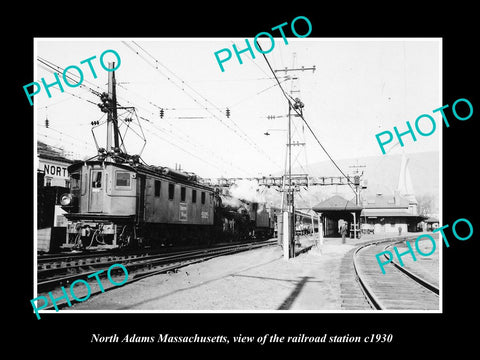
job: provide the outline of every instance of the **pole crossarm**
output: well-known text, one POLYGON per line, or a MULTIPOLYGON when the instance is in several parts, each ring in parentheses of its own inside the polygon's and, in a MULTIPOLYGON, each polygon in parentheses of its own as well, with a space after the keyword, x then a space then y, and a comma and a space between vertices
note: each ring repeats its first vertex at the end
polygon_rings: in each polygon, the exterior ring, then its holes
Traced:
MULTIPOLYGON (((360 182, 360 176, 309 176, 306 174, 291 174, 292 186, 304 186, 302 187, 315 186, 342 185, 354 184, 359 186, 360 182)), ((285 175, 281 176, 266 176, 260 177, 238 178, 205 178, 200 181, 205 185, 216 187, 230 187, 241 181, 257 181, 259 186, 276 187, 283 187, 286 179, 285 175)))
POLYGON ((275 69, 274 72, 283 72, 287 73, 289 71, 297 71, 312 70, 314 72, 316 69, 315 65, 311 66, 313 67, 306 68, 303 66, 300 68, 289 68, 279 69, 275 69))

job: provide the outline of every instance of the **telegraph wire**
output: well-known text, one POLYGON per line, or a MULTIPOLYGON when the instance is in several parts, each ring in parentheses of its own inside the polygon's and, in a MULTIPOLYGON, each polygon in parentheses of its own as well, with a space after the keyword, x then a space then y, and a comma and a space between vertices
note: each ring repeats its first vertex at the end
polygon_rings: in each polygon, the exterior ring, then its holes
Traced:
MULTIPOLYGON (((80 82, 69 75, 64 74, 66 78, 76 82, 81 87, 89 91, 93 94, 97 96, 101 96, 104 91, 99 85, 94 84, 87 80, 83 79, 82 83, 78 83, 80 82), (85 83, 89 83, 90 87, 84 84, 85 83), (98 88, 100 91, 96 90, 92 88, 98 88)), ((57 65, 50 61, 37 56, 37 61, 41 62, 41 67, 42 67, 52 73, 57 73, 61 72, 63 73, 65 69, 58 65, 57 65)), ((130 101, 121 97, 117 96, 117 100, 119 98, 129 104, 131 104, 130 101)), ((87 99, 84 100, 97 106, 97 103, 87 99)), ((75 97, 82 98, 77 95, 67 92, 69 91, 63 91, 75 97)))
POLYGON ((37 57, 37 61, 38 61, 45 66, 57 73, 62 72, 63 76, 79 84, 78 86, 86 88, 95 95, 100 96, 101 92, 98 91, 91 88, 84 84, 84 82, 89 84, 100 89, 100 87, 96 85, 91 83, 87 80, 84 79, 81 84, 77 79, 72 78, 71 76, 64 73, 65 69, 49 61, 38 56, 37 57))
MULTIPOLYGON (((247 171, 237 166, 234 166, 226 160, 220 156, 212 149, 207 148, 205 145, 201 144, 195 143, 193 139, 187 134, 182 133, 181 130, 177 129, 171 122, 167 120, 170 127, 176 131, 175 133, 170 129, 166 127, 162 129, 156 126, 154 122, 144 117, 140 116, 139 117, 158 130, 163 132, 170 136, 187 144, 209 155, 217 158, 217 159, 233 169, 235 168, 243 173, 248 174, 247 171)), ((151 105, 156 107, 160 109, 161 107, 145 98, 151 105)), ((156 116, 157 114, 149 111, 144 108, 148 113, 156 116)), ((125 90, 130 91, 129 89, 125 88, 125 90)), ((177 117, 180 119, 181 117, 177 117)))
MULTIPOLYGON (((244 102, 269 90, 277 86, 278 86, 278 84, 274 84, 252 95, 250 95, 231 105, 230 104, 230 108, 232 108, 238 106, 239 104, 244 102)), ((286 77, 286 78, 281 81, 283 82, 289 80, 289 77, 286 77)), ((271 78, 272 80, 274 79, 272 78, 271 78)))
MULTIPOLYGON (((248 172, 228 162, 220 157, 211 150, 204 147, 201 150, 198 145, 194 144, 192 141, 183 139, 178 135, 169 130, 168 131, 172 137, 179 139, 183 141, 191 146, 216 157, 226 165, 232 168, 235 168, 245 174, 248 174, 248 172)), ((41 57, 37 57, 37 61, 39 62, 41 67, 50 72, 53 73, 63 72, 65 69, 41 57)), ((103 91, 100 87, 85 80, 79 85, 79 86, 87 90, 96 96, 100 96, 103 91), (87 86, 83 82, 88 83, 93 87, 87 86), (95 90, 92 87, 99 89, 100 91, 95 90)), ((97 106, 99 105, 95 102, 64 90, 64 92, 72 96, 97 106)), ((221 171, 225 171, 225 169, 221 169, 211 163, 209 163, 188 151, 184 150, 188 154, 200 159, 204 162, 213 166, 221 171)), ((145 118, 146 117, 138 116, 143 120, 145 120, 158 130, 162 131, 166 133, 167 130, 161 130, 150 121, 145 118)), ((144 107, 138 105, 133 107, 140 108, 153 115, 157 114, 150 111, 144 107)), ((145 100, 153 107, 160 109, 161 107, 145 98, 145 100)), ((79 83, 79 81, 71 77, 69 73, 64 75, 73 82, 79 83)), ((134 105, 131 101, 125 99, 117 95, 117 97, 129 104, 134 105)), ((183 150, 184 149, 165 139, 163 140, 172 145, 183 150)), ((211 113, 213 117, 219 120, 223 123, 215 114, 211 113)), ((119 86, 128 91, 132 91, 123 86, 119 86)), ((224 123, 225 125, 238 134, 236 131, 224 123)), ((126 45, 134 51, 127 43, 126 45)), ((136 53, 141 57, 142 57, 137 51, 136 53)), ((162 73, 157 69, 162 75, 167 76, 162 73)), ((47 138, 49 136, 41 134, 47 138)), ((131 127, 130 128, 138 135, 131 127)), ((194 99, 197 103, 199 102, 195 99, 194 99)), ((186 136, 191 139, 187 134, 186 136)), ((216 107, 219 111, 218 107, 216 107)))
MULTIPOLYGON (((213 114, 210 109, 204 106, 191 94, 185 91, 184 85, 180 85, 173 81, 171 77, 163 73, 158 67, 153 65, 143 56, 129 45, 124 42, 124 44, 137 54, 141 58, 168 80, 178 88, 181 90, 195 102, 214 117, 218 120, 225 126, 245 141, 248 142, 250 141, 250 145, 255 146, 245 135, 242 136, 238 131, 234 129, 225 122, 220 118, 213 114)), ((158 64, 170 71, 156 59, 139 45, 137 43, 133 42, 136 45, 141 49, 158 64)), ((187 85, 192 91, 196 92, 196 91, 187 84, 180 78, 172 72, 172 74, 180 80, 182 84, 187 85)), ((209 101, 198 93, 198 92, 197 93, 205 102, 209 101)), ((214 105, 215 109, 221 111, 218 107, 214 105)), ((232 121, 237 127, 238 129, 238 125, 232 121)))
POLYGON ((349 178, 340 168, 333 159, 322 144, 308 123, 303 116, 304 115, 300 112, 293 106, 292 101, 295 102, 295 99, 291 96, 287 94, 281 85, 280 82, 270 64, 265 54, 257 40, 257 43, 267 64, 269 68, 276 80, 280 89, 287 100, 290 106, 303 121, 306 125, 312 135, 323 150, 330 160, 340 172, 347 180, 348 185, 356 195, 356 192, 352 186, 353 182, 349 178))
POLYGON ((157 65, 153 65, 152 63, 126 42, 123 42, 127 47, 163 76, 167 78, 170 82, 180 89, 195 102, 226 127, 251 146, 256 150, 267 158, 280 169, 282 167, 264 151, 240 128, 236 122, 229 118, 231 121, 239 131, 233 128, 225 122, 208 108, 204 106, 191 94, 185 90, 185 86, 186 86, 199 96, 204 101, 210 104, 223 115, 223 113, 221 109, 203 96, 196 90, 187 83, 172 71, 170 70, 142 47, 134 41, 131 42, 133 43, 151 58, 154 60, 157 65), (158 65, 162 66, 181 82, 181 85, 177 84, 172 78, 161 71, 158 67, 158 65))
MULTIPOLYGON (((59 72, 63 72, 63 68, 47 60, 37 56, 37 60, 40 62, 40 66, 52 73, 59 72)), ((229 164, 226 160, 213 153, 214 152, 210 150, 205 148, 203 150, 189 140, 181 139, 180 136, 176 135, 171 131, 169 131, 171 136, 178 138, 191 146, 200 150, 208 153, 217 157, 221 161, 227 165, 233 168, 233 165, 229 164)), ((64 92, 72 96, 80 99, 90 103, 97 106, 96 102, 83 98, 82 97, 64 90, 64 92)), ((80 86, 85 88, 85 89, 98 96, 102 94, 82 83, 80 86)), ((137 105, 133 107, 135 107, 143 109, 147 112, 153 115, 157 115, 156 114, 143 107, 137 105)), ((159 109, 161 107, 146 99, 150 105, 151 105, 159 109)), ((66 75, 67 78, 78 83, 77 79, 74 79, 68 75, 66 75)), ((131 126, 127 125, 127 127, 134 131, 136 135, 140 137, 140 136, 131 126)), ((135 105, 128 100, 127 100, 122 97, 119 98, 126 101, 128 104, 135 105)), ((237 170, 239 170, 246 174, 248 173, 244 170, 237 167, 237 170)), ((161 130, 152 124, 154 123, 148 120, 157 130, 161 130)), ((189 152, 186 153, 194 156, 197 158, 199 157, 189 152)), ((163 140, 170 144, 174 144, 171 141, 163 140)), ((96 84, 91 84, 91 86, 99 88, 96 84)), ((122 86, 121 87, 128 91, 132 91, 130 90, 122 86)), ((147 120, 145 117, 138 117, 144 119, 142 120, 147 120)), ((219 170, 223 171, 226 169, 220 169, 215 166, 219 170)), ((186 136, 191 139, 188 135, 186 136)), ((173 146, 180 147, 175 145, 173 146)), ((123 138, 122 141, 123 144, 123 138)))
POLYGON ((77 141, 83 145, 91 146, 93 145, 81 139, 75 137, 69 134, 65 133, 61 131, 51 127, 51 125, 48 126, 48 128, 44 125, 39 122, 37 125, 37 126, 45 128, 53 131, 56 132, 62 136, 67 136, 77 141))
MULTIPOLYGON (((66 142, 64 138, 62 137, 56 137, 49 135, 41 133, 38 133, 38 135, 56 142, 60 141, 61 143, 67 145, 71 145, 78 150, 79 146, 72 142, 66 142)), ((65 151, 65 149, 63 149, 61 150, 65 152, 69 152, 73 153, 74 152, 79 155, 81 154, 77 151, 65 151)), ((85 145, 82 147, 88 150, 94 146, 90 145, 85 146, 85 145)), ((56 146, 48 144, 49 146, 56 147, 60 149, 58 146, 56 146)))
MULTIPOLYGON (((155 132, 150 132, 154 135, 161 140, 162 140, 177 148, 186 153, 194 157, 224 173, 225 169, 219 167, 215 164, 207 161, 203 158, 190 152, 183 147, 171 142, 168 140, 162 137, 155 132)), ((139 117, 146 121, 151 123, 153 127, 160 131, 162 131, 162 129, 157 128, 153 123, 152 121, 146 118, 142 117, 139 117)))
MULTIPOLYGON (((240 171, 245 174, 249 174, 247 171, 235 165, 220 157, 212 151, 210 155, 218 158, 224 165, 233 169, 240 171)), ((164 129, 160 128, 154 124, 154 122, 144 117, 140 116, 138 117, 150 124, 153 128, 168 135, 167 131, 171 133, 171 131, 164 129)), ((197 158, 200 158, 196 155, 195 155, 188 151, 183 147, 177 145, 173 145, 180 149, 188 154, 192 155, 197 158)), ((213 166, 219 170, 225 173, 225 168, 220 169, 220 168, 212 163, 207 162, 203 158, 202 161, 208 164, 213 166)), ((189 142, 185 140, 182 140, 194 148, 196 148, 195 144, 189 142)), ((209 152, 207 148, 202 151, 209 152)), ((166 140, 169 144, 173 144, 166 140)), ((174 134, 170 136, 175 136, 174 134)))

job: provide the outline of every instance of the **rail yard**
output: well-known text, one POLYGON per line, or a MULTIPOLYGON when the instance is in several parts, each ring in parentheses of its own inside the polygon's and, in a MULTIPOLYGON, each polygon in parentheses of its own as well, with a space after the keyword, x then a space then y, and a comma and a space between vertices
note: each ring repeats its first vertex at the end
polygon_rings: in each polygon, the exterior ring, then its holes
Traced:
MULTIPOLYGON (((84 302, 72 302, 72 306, 67 308, 65 299, 58 301, 57 305, 60 311, 85 311, 100 312, 107 309, 114 312, 143 311, 157 312, 170 311, 306 311, 321 312, 339 311, 354 312, 387 311, 436 311, 440 310, 439 283, 439 258, 424 260, 421 265, 412 261, 406 268, 415 274, 413 279, 393 267, 387 269, 387 275, 382 274, 373 254, 379 247, 384 248, 411 240, 397 236, 387 239, 367 235, 361 242, 350 239, 343 245, 340 239, 326 238, 321 246, 314 237, 306 235, 300 238, 301 246, 297 247, 297 256, 285 263, 280 249, 275 241, 270 241, 224 246, 208 249, 148 255, 131 254, 123 256, 102 255, 64 259, 48 259, 52 272, 76 272, 71 275, 51 275, 51 280, 43 279, 38 281, 39 293, 45 295, 50 292, 53 298, 60 298, 62 294, 59 288, 62 284, 66 287, 73 280, 107 267, 115 262, 124 264, 129 270, 129 280, 121 287, 105 286, 105 292, 100 290, 95 282, 91 281, 92 293, 89 300, 84 302), (433 282, 432 290, 424 286, 433 282), (78 268, 89 269, 79 273, 78 268)), ((39 266, 39 274, 44 274, 47 262, 39 266)), ((79 289, 76 293, 81 298, 85 296, 86 290, 79 289)), ((46 310, 54 311, 52 303, 46 310)))
MULTIPOLYGON (((95 96, 103 120, 91 122, 97 152, 78 160, 66 159, 39 141, 39 170, 37 174, 37 226, 34 296, 31 301, 36 314, 70 312, 191 311, 333 312, 436 312, 441 311, 441 257, 437 231, 439 223, 432 205, 417 201, 410 176, 410 160, 404 153, 399 161, 398 184, 392 195, 381 190, 368 193, 369 185, 364 176, 366 165, 350 165, 351 170, 347 175, 325 149, 304 115, 305 102, 282 91, 288 107, 288 129, 268 129, 263 135, 279 130, 288 132, 283 174, 208 178, 186 170, 176 163, 174 167, 148 164, 141 155, 146 141, 142 125, 152 123, 116 95, 123 83, 117 77, 127 62, 115 50, 103 50, 100 64, 108 76, 106 88, 94 89, 87 83, 81 84, 95 96), (293 148, 303 148, 306 143, 295 138, 300 127, 310 133, 328 157, 336 174, 313 175, 293 168, 299 156, 292 153, 293 148), (144 143, 139 154, 126 151, 125 134, 132 128, 144 143), (333 188, 337 190, 319 198, 308 192, 312 187, 333 188), (105 146, 100 146, 93 130, 103 130, 106 136, 105 146), (115 62, 105 62, 104 54, 115 53, 115 62), (422 256, 415 259, 411 243, 422 256), (348 196, 338 188, 347 188, 348 196)), ((122 43, 137 55, 141 52, 155 58, 136 41, 122 43)), ((233 132, 268 158, 253 141, 237 129, 233 132)), ((40 63, 48 70, 63 70, 58 66, 39 57, 40 63)), ((467 219, 471 232, 467 237, 457 236, 455 224, 451 227, 458 240, 468 240, 474 230, 467 219)), ((73 82, 65 68, 62 76, 67 85, 73 82)), ((265 57, 278 87, 283 86, 265 57)), ((316 71, 314 67, 282 71, 316 71)), ((227 106, 224 117, 230 120, 231 110, 227 106)), ((46 90, 54 86, 41 78, 46 90)), ((160 120, 165 117, 164 107, 159 109, 160 120)), ((51 125, 46 118, 45 129, 51 125)))

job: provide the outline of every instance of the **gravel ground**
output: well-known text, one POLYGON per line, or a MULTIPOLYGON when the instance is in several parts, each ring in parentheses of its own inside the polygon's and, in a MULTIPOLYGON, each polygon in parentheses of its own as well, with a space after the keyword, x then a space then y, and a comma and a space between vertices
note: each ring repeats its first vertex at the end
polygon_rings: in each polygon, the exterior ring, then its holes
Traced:
MULTIPOLYGON (((341 259, 346 252, 354 247, 350 244, 341 244, 341 239, 325 239, 322 249, 314 247, 309 251, 289 260, 283 260, 281 248, 277 246, 249 251, 233 255, 221 257, 185 267, 174 273, 156 275, 96 296, 83 303, 75 304, 69 310, 165 310, 182 311, 195 310, 241 310, 254 311, 277 310, 341 310, 339 270, 341 259)), ((313 244, 313 239, 306 237, 301 240, 302 246, 313 244)))
MULTIPOLYGON (((127 311, 131 310, 152 311, 272 311, 279 310, 302 311, 332 311, 345 310, 344 298, 346 290, 341 288, 345 275, 341 278, 341 270, 342 258, 358 244, 382 236, 368 235, 359 240, 347 239, 345 244, 338 238, 326 238, 323 245, 312 249, 292 259, 284 260, 281 247, 275 246, 216 258, 200 263, 187 266, 174 273, 156 275, 95 296, 84 302, 75 304, 64 311, 89 310, 127 311)), ((313 237, 302 237, 301 242, 303 247, 314 244, 313 237)))

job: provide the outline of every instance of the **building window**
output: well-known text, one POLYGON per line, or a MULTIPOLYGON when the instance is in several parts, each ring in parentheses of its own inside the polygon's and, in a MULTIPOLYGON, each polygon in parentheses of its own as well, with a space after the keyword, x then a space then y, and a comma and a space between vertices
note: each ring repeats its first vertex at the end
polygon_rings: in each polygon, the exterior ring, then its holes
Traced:
POLYGON ((171 183, 169 183, 168 194, 168 198, 169 200, 173 200, 174 198, 175 189, 175 185, 171 183))
POLYGON ((93 171, 92 174, 92 188, 101 188, 102 186, 102 172, 100 171, 93 171))
POLYGON ((72 190, 76 190, 80 189, 80 173, 72 173, 70 179, 70 187, 72 190))
POLYGON ((192 203, 196 203, 197 193, 198 192, 194 189, 192 189, 192 203))
POLYGON ((201 192, 201 204, 205 204, 205 196, 206 198, 205 192, 201 192))
POLYGON ((46 187, 50 187, 51 186, 52 178, 48 177, 45 177, 45 185, 46 187))
POLYGON ((181 187, 181 201, 184 202, 185 202, 186 196, 186 189, 185 187, 181 187))
POLYGON ((116 187, 119 188, 130 188, 130 174, 129 172, 117 171, 116 174, 116 187))
POLYGON ((159 180, 155 180, 154 183, 154 196, 156 197, 160 197, 161 183, 159 180))

